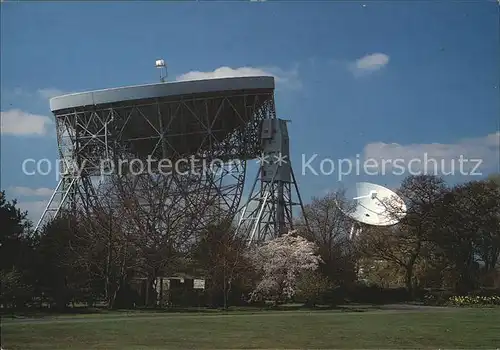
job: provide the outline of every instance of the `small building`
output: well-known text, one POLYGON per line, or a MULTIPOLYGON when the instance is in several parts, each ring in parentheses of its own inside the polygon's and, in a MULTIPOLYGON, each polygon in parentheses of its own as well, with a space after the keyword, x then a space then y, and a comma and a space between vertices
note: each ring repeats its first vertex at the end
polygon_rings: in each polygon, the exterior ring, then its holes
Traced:
POLYGON ((133 284, 133 288, 139 296, 136 306, 155 306, 160 307, 183 306, 200 306, 204 303, 205 277, 197 277, 181 273, 167 277, 157 277, 153 283, 152 288, 148 288, 148 278, 135 278, 133 284))
POLYGON ((158 277, 155 284, 156 300, 156 305, 160 307, 179 306, 199 306, 203 300, 205 285, 205 279, 203 278, 192 276, 185 274, 178 274, 174 276, 164 277, 158 277))

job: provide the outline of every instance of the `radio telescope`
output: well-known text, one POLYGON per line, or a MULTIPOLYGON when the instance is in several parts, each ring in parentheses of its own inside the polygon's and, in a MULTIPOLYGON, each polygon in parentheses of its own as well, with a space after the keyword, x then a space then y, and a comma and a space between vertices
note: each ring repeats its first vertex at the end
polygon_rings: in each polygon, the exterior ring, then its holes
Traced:
POLYGON ((391 226, 396 224, 406 216, 406 206, 403 200, 394 192, 382 186, 376 184, 365 182, 356 183, 355 191, 347 191, 346 196, 347 202, 343 205, 337 204, 342 212, 353 220, 353 224, 350 231, 350 238, 357 236, 362 230, 362 225, 379 226, 391 226))
MULTIPOLYGON (((64 211, 81 210, 88 213, 100 210, 103 194, 99 192, 104 170, 107 180, 124 175, 116 173, 123 161, 147 164, 152 159, 153 166, 147 170, 158 176, 160 168, 157 160, 165 160, 174 170, 163 176, 170 180, 164 182, 162 189, 167 195, 168 204, 185 220, 184 231, 193 232, 219 220, 233 220, 239 209, 245 180, 247 161, 264 156, 271 157, 278 151, 288 154, 288 139, 285 122, 276 118, 274 95, 274 78, 269 76, 242 77, 186 81, 165 82, 167 64, 162 60, 156 60, 156 67, 161 70, 161 83, 97 90, 54 97, 50 101, 50 108, 55 117, 60 163, 61 179, 34 230, 64 211), (177 171, 176 165, 181 164, 182 171, 177 171), (279 141, 279 146, 268 146, 279 141)), ((238 227, 240 234, 249 234, 241 223, 250 220, 263 239, 292 228, 291 207, 303 203, 291 200, 292 189, 298 189, 289 164, 284 167, 267 164, 262 166, 252 188, 252 197, 245 204, 253 200, 258 202, 258 215, 245 215, 238 227)), ((140 178, 129 169, 125 176, 140 178)))

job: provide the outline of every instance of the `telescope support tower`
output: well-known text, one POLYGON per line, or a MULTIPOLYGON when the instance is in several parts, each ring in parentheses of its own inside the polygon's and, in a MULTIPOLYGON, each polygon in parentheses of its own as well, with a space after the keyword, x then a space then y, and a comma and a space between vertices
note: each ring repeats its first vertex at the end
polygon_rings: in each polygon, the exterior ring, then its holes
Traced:
POLYGON ((259 159, 259 168, 247 200, 241 210, 241 215, 237 226, 236 233, 245 235, 249 244, 255 241, 259 242, 279 236, 286 233, 294 228, 293 217, 293 209, 298 206, 304 215, 304 207, 290 161, 289 142, 287 127, 287 121, 282 119, 267 119, 262 121, 261 142, 263 152, 259 159))

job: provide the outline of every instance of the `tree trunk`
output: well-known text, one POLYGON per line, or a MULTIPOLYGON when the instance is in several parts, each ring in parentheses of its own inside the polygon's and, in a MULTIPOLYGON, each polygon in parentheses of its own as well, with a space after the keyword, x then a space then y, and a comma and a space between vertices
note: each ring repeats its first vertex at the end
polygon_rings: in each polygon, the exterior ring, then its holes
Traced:
POLYGON ((409 294, 413 297, 414 290, 413 285, 413 263, 412 265, 408 265, 406 268, 405 275, 405 286, 409 294))
POLYGON ((227 282, 227 288, 226 286, 226 282, 223 283, 225 284, 224 291, 224 309, 227 309, 228 307, 228 300, 231 289, 231 285, 232 281, 230 276, 227 282))
POLYGON ((125 253, 126 249, 126 247, 125 247, 122 252, 122 260, 120 268, 119 273, 118 281, 115 283, 115 287, 112 294, 111 295, 108 304, 108 308, 111 309, 114 307, 117 295, 123 284, 125 280, 125 273, 126 257, 125 253))
POLYGON ((223 307, 225 311, 227 308, 226 291, 227 287, 226 278, 226 264, 225 259, 224 257, 223 266, 223 307))
POLYGON ((406 288, 411 298, 414 298, 414 287, 413 283, 414 269, 415 264, 420 253, 422 242, 419 240, 416 247, 409 260, 407 266, 406 264, 405 282, 406 288))
POLYGON ((112 259, 112 224, 111 220, 112 214, 110 211, 109 222, 108 232, 107 239, 107 253, 105 271, 105 297, 107 304, 108 309, 111 309, 111 303, 112 305, 111 296, 111 283, 110 279, 112 259))
POLYGON ((121 287, 121 283, 120 281, 114 290, 110 298, 108 306, 109 309, 113 309, 114 305, 116 300, 117 294, 119 291, 121 287))

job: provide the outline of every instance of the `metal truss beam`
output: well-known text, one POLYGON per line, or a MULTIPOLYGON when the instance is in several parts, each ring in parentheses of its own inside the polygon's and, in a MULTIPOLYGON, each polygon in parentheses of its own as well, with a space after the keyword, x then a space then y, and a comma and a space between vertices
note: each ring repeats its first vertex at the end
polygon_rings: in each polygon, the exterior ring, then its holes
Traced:
POLYGON ((68 210, 82 210, 89 212, 100 210, 104 194, 99 182, 114 183, 120 182, 130 190, 133 182, 137 186, 132 189, 136 201, 146 207, 153 205, 154 197, 144 183, 153 181, 162 186, 177 203, 169 209, 186 216, 185 230, 195 231, 217 219, 232 219, 237 212, 244 185, 247 160, 256 158, 260 152, 260 126, 264 120, 276 118, 273 93, 242 93, 229 96, 214 96, 203 98, 161 99, 126 102, 112 105, 84 107, 55 112, 58 144, 62 179, 55 190, 36 227, 37 231, 49 220, 68 210), (158 160, 167 159, 173 162, 195 157, 201 163, 194 174, 180 175, 174 172, 159 178, 158 160), (147 170, 148 174, 131 176, 129 166, 132 159, 139 159, 145 164, 151 159, 152 168, 147 170), (217 207, 217 215, 210 214, 210 210, 205 210, 207 205, 217 207), (207 168, 202 166, 215 161, 219 164, 207 168))

